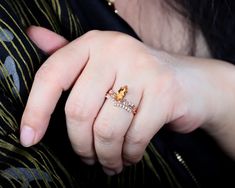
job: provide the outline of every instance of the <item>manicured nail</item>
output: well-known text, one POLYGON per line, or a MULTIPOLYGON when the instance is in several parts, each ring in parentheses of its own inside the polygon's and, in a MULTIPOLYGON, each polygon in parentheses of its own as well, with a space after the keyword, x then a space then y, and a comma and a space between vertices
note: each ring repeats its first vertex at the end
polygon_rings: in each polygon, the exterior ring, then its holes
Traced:
POLYGON ((124 166, 131 166, 132 164, 130 162, 126 161, 122 162, 124 163, 124 166))
POLYGON ((109 176, 117 175, 118 174, 122 172, 123 168, 124 167, 119 167, 119 168, 114 170, 104 167, 103 166, 103 171, 109 176))
POLYGON ((20 140, 21 144, 25 147, 29 147, 33 145, 34 144, 35 132, 31 127, 27 126, 23 126, 21 130, 20 140))
POLYGON ((103 171, 109 176, 112 176, 116 174, 117 173, 113 170, 103 167, 103 171))
POLYGON ((95 164, 95 160, 94 159, 82 158, 81 156, 81 160, 88 165, 94 165, 95 164))

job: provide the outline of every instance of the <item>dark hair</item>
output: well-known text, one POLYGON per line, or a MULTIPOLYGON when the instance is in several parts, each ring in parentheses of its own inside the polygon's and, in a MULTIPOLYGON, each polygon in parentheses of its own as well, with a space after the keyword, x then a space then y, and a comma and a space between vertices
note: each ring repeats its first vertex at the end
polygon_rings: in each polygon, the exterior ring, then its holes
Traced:
POLYGON ((235 64, 235 0, 167 0, 168 4, 179 12, 185 16, 189 18, 194 27, 199 27, 204 35, 209 47, 211 53, 214 58, 225 60, 234 64, 235 64))

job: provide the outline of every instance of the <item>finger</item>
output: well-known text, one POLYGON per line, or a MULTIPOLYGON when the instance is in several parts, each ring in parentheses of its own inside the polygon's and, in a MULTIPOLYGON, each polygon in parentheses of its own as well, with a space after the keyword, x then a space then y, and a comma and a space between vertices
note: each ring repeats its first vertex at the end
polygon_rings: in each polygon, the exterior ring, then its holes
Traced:
POLYGON ((127 165, 136 163, 140 161, 142 157, 147 146, 152 138, 164 124, 166 120, 166 116, 167 106, 164 102, 164 100, 157 100, 160 99, 164 99, 164 95, 162 96, 153 96, 152 92, 148 92, 144 92, 143 97, 139 106, 138 107, 138 111, 125 137, 124 145, 123 150, 123 156, 124 164, 127 165))
MULTIPOLYGON (((104 104, 95 122, 94 127, 94 137, 95 147, 96 153, 100 163, 104 166, 104 171, 109 175, 113 175, 121 172, 123 166, 122 157, 122 147, 124 139, 124 136, 131 122, 133 117, 133 113, 128 113, 126 110, 119 107, 115 107, 112 100, 108 99, 104 104)), ((135 84, 129 82, 129 91, 127 94, 126 99, 134 103, 138 103, 141 97, 141 93, 138 89, 134 87, 135 84)), ((117 80, 114 86, 114 90, 117 91, 120 87, 118 86, 123 86, 123 81, 117 80)))
POLYGON ((36 26, 31 26, 27 29, 27 33, 31 40, 43 51, 48 54, 50 54, 54 53, 54 52, 69 43, 68 42, 64 37, 63 37, 54 32, 51 31, 45 28, 36 26))
POLYGON ((41 67, 36 74, 35 78, 26 106, 25 110, 22 117, 21 126, 21 133, 20 138, 22 145, 26 146, 30 146, 36 143, 41 139, 45 132, 51 115, 62 92, 70 87, 74 82, 78 76, 85 65, 89 57, 89 46, 90 42, 86 42, 86 38, 83 37, 72 42, 66 46, 60 49, 51 56, 48 59, 41 67), (79 46, 77 45, 79 42, 79 46))
POLYGON ((100 64, 91 62, 86 66, 81 75, 76 82, 68 98, 65 109, 68 133, 72 146, 76 153, 82 157, 83 161, 89 164, 94 164, 96 156, 94 149, 93 138, 93 124, 98 113, 104 102, 106 93, 110 88, 113 84, 115 79, 115 71, 113 67, 110 68, 107 66, 100 68, 100 64))

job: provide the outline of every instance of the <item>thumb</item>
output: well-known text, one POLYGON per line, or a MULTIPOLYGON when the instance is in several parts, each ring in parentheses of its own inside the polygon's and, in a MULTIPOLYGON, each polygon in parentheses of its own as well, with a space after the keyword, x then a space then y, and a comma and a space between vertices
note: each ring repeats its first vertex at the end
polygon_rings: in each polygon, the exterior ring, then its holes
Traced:
POLYGON ((29 37, 41 50, 50 55, 51 54, 60 48, 68 44, 68 41, 63 37, 54 32, 42 27, 35 26, 31 26, 27 29, 27 33, 29 37))

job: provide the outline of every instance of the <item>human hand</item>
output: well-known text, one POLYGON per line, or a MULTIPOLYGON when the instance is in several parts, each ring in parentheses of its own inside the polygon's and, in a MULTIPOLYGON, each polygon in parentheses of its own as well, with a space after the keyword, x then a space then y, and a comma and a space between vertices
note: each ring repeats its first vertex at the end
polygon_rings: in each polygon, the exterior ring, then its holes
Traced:
POLYGON ((107 174, 112 175, 121 172, 124 164, 136 163, 141 159, 146 147, 152 138, 164 124, 171 123, 173 129, 179 132, 189 132, 211 119, 211 102, 217 97, 211 98, 211 92, 215 91, 206 77, 207 75, 193 63, 186 63, 189 59, 170 55, 164 52, 155 51, 129 36, 115 32, 92 31, 68 44, 66 40, 54 33, 42 28, 32 27, 29 31, 29 36, 41 49, 49 53, 54 52, 37 72, 21 122, 21 143, 25 146, 30 146, 37 143, 43 136, 47 128, 52 113, 63 91, 73 88, 66 102, 65 110, 68 133, 73 149, 87 164, 93 164, 96 159, 104 166, 104 170, 107 174), (136 115, 113 105, 113 102, 105 97, 110 88, 116 91, 125 84, 129 87, 125 99, 133 103, 138 109, 136 115))

